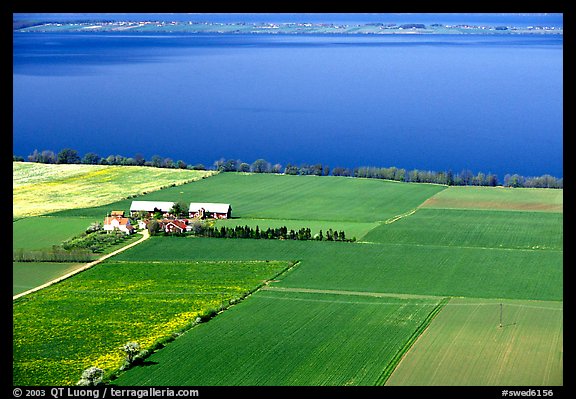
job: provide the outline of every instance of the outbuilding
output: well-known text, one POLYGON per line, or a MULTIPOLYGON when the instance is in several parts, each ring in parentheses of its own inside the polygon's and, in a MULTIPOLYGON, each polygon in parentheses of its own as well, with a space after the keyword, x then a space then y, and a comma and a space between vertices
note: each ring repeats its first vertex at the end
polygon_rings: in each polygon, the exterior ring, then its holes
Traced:
POLYGON ((138 213, 143 211, 148 213, 151 217, 155 212, 160 212, 163 214, 167 213, 171 210, 175 203, 174 202, 156 201, 132 201, 131 205, 130 210, 131 215, 134 216, 138 213))
POLYGON ((230 204, 218 203, 190 203, 189 210, 189 216, 204 219, 204 218, 225 219, 231 218, 231 213, 232 209, 230 204))

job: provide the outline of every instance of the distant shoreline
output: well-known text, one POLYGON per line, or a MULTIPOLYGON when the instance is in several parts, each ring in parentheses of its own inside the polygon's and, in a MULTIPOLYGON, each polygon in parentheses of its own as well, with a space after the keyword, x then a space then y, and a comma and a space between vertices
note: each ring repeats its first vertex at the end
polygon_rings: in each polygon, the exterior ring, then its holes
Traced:
POLYGON ((539 25, 521 27, 502 25, 448 24, 432 24, 410 23, 406 24, 384 23, 349 24, 327 23, 298 23, 294 22, 284 23, 250 23, 238 22, 234 23, 204 22, 158 21, 139 22, 135 21, 61 22, 21 21, 13 24, 13 31, 27 33, 39 32, 46 33, 91 32, 121 33, 126 32, 143 33, 238 34, 293 35, 316 35, 320 34, 333 35, 419 35, 432 34, 477 35, 514 34, 563 35, 563 27, 539 25))

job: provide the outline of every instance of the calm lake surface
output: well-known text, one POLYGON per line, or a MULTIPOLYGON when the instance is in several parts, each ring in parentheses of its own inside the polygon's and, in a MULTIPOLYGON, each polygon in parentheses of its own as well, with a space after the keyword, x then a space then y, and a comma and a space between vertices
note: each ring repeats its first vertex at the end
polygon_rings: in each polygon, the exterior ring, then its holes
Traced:
POLYGON ((74 148, 82 155, 90 150, 104 157, 114 153, 129 157, 141 152, 148 160, 154 155, 211 166, 216 159, 238 159, 250 163, 260 157, 277 164, 321 163, 336 166, 395 166, 408 169, 445 170, 496 173, 501 182, 505 174, 563 176, 563 40, 561 36, 527 35, 464 36, 426 35, 377 36, 316 36, 57 33, 13 33, 13 153, 26 157, 35 150, 74 148))

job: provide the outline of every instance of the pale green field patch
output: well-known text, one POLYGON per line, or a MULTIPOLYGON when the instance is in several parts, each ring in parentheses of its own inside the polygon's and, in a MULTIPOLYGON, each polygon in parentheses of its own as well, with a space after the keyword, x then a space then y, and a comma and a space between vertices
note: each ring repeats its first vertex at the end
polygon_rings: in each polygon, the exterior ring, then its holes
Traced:
POLYGON ((563 384, 563 302, 535 301, 468 299, 452 299, 437 316, 400 363, 385 385, 437 385, 452 386, 456 385, 529 386, 550 386, 563 384), (502 327, 500 327, 500 303, 502 303, 502 327))

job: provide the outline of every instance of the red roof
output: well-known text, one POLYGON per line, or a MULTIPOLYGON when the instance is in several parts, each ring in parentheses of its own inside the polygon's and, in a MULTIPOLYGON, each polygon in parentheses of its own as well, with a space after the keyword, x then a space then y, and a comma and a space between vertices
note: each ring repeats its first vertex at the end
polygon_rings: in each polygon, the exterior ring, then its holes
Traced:
POLYGON ((128 218, 120 217, 105 217, 104 224, 107 225, 111 225, 114 220, 116 220, 118 221, 120 225, 130 225, 130 222, 128 218))
POLYGON ((165 225, 165 227, 171 224, 172 224, 178 227, 183 230, 185 230, 187 226, 185 222, 181 220, 169 220, 165 225))

